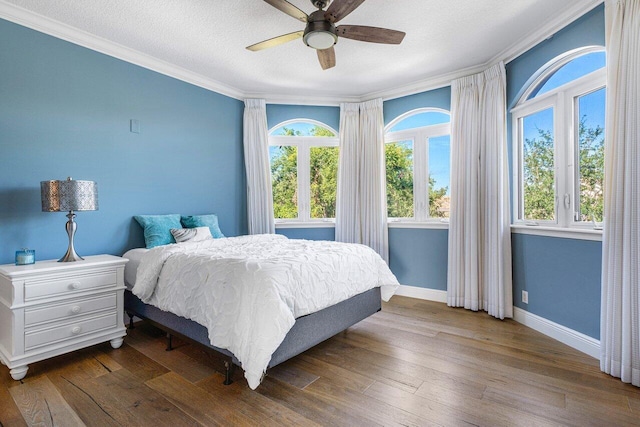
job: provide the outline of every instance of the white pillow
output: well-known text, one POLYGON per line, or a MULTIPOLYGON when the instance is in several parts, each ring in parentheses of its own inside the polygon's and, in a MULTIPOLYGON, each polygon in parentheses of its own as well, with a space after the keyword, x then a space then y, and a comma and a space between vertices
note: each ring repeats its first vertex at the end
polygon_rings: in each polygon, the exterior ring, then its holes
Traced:
POLYGON ((171 229, 170 231, 177 243, 189 241, 192 242, 202 241, 206 240, 213 239, 210 229, 206 226, 201 227, 191 228, 171 229))

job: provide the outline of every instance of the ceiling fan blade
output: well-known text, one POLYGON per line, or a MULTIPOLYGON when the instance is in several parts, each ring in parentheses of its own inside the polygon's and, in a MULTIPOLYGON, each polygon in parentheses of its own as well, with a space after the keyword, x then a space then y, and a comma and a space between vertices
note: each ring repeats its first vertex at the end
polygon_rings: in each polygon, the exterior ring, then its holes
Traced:
POLYGON ((292 4, 285 0, 263 0, 272 6, 289 15, 301 21, 302 22, 306 23, 308 19, 308 15, 304 12, 292 4))
POLYGON ((334 0, 330 5, 326 11, 324 17, 328 20, 333 23, 340 21, 342 19, 348 15, 366 0, 334 0))
POLYGON ((405 32, 382 28, 356 25, 341 25, 335 28, 339 37, 368 42, 388 44, 400 44, 405 36, 405 32))
POLYGON ((323 70, 325 70, 334 67, 336 64, 335 51, 333 47, 322 50, 317 50, 318 59, 323 70))
POLYGON ((260 42, 247 47, 245 48, 251 51, 257 51, 277 46, 285 43, 302 37, 305 31, 298 31, 296 32, 290 33, 266 40, 260 42))

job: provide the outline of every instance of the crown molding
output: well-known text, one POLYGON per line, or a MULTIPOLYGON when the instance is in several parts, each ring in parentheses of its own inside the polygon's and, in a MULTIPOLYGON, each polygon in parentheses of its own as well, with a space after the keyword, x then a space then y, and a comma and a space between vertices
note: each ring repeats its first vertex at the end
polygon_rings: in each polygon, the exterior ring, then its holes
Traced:
POLYGON ((361 96, 341 97, 309 96, 273 94, 265 93, 251 93, 247 94, 247 98, 259 98, 266 99, 267 104, 303 105, 326 106, 337 106, 341 103, 346 102, 363 102, 377 98, 381 98, 385 101, 415 94, 448 86, 450 85, 452 80, 473 74, 481 72, 487 68, 485 64, 482 64, 435 77, 422 80, 391 89, 367 93, 361 96))
POLYGON ((254 98, 265 99, 267 104, 299 105, 322 106, 338 106, 342 103, 357 102, 361 102, 363 98, 359 97, 319 96, 281 94, 252 92, 245 94, 247 98, 254 98))
POLYGON ((4 19, 40 32, 104 54, 188 83, 237 99, 244 99, 244 93, 232 87, 199 74, 111 41, 105 39, 9 3, 0 0, 0 18, 4 19))
POLYGON ((466 76, 484 71, 486 68, 485 64, 481 64, 434 77, 431 77, 398 87, 391 89, 376 92, 372 92, 364 96, 362 100, 381 98, 385 101, 399 98, 444 87, 451 85, 451 81, 466 76))
POLYGON ((361 102, 379 97, 386 101, 448 86, 452 80, 480 72, 499 61, 509 62, 544 40, 549 38, 572 22, 601 4, 605 0, 581 0, 564 12, 501 52, 485 63, 470 67, 447 74, 430 77, 394 88, 372 92, 358 96, 347 97, 314 95, 297 95, 270 93, 246 92, 199 74, 119 44, 94 35, 0 0, 0 18, 4 19, 52 36, 122 60, 235 99, 260 98, 264 99, 270 104, 310 105, 325 106, 336 106, 343 102, 361 102))

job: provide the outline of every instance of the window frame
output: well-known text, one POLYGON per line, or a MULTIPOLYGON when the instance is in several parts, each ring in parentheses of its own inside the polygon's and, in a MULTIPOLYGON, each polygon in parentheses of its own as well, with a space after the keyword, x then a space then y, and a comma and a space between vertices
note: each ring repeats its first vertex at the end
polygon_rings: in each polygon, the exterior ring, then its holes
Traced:
POLYGON ((451 111, 435 107, 423 107, 408 111, 395 118, 385 126, 384 141, 385 145, 409 140, 413 140, 413 180, 414 184, 413 193, 414 204, 413 211, 413 217, 389 217, 387 222, 401 228, 405 225, 430 225, 443 223, 448 224, 450 218, 438 218, 429 216, 429 194, 428 190, 429 162, 429 139, 439 137, 451 135, 451 111), (412 116, 429 112, 446 114, 449 118, 449 122, 390 132, 392 128, 402 121, 412 116))
POLYGON ((281 122, 272 127, 268 132, 268 143, 269 147, 276 146, 293 146, 297 147, 297 172, 298 218, 276 218, 273 211, 275 226, 286 226, 301 227, 299 226, 311 227, 320 225, 328 227, 328 223, 335 223, 335 218, 311 218, 311 209, 310 156, 312 147, 339 147, 339 133, 330 126, 324 123, 313 119, 303 118, 297 118, 281 122), (282 127, 297 123, 305 123, 324 128, 332 132, 336 136, 332 137, 302 136, 290 136, 272 135, 272 132, 282 127))
POLYGON ((513 147, 512 154, 512 172, 513 222, 514 226, 540 226, 544 228, 555 228, 579 230, 594 229, 594 224, 589 221, 576 220, 576 212, 575 205, 579 197, 576 193, 576 162, 579 145, 579 112, 578 103, 580 97, 594 92, 606 87, 606 66, 583 76, 538 96, 528 99, 531 93, 563 66, 575 58, 604 49, 589 47, 563 56, 556 62, 538 75, 522 94, 516 106, 511 110, 513 147), (523 118, 548 108, 553 108, 554 156, 554 166, 555 220, 524 220, 523 163, 523 118))

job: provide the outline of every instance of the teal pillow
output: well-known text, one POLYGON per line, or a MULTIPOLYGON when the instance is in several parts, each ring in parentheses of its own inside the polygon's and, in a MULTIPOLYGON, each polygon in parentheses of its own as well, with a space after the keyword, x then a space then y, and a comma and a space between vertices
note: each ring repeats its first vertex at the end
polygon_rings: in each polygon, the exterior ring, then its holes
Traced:
POLYGON ((207 215, 182 216, 181 221, 182 225, 186 228, 193 228, 205 226, 209 227, 213 238, 220 238, 225 237, 221 231, 218 224, 218 217, 214 214, 207 215))
POLYGON ((176 242, 170 230, 177 228, 181 228, 180 215, 178 214, 171 214, 169 215, 140 215, 134 216, 134 219, 143 227, 146 247, 148 249, 158 246, 174 243, 176 242))

